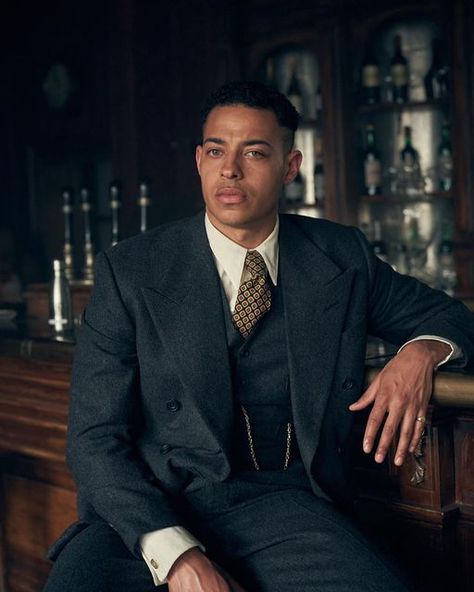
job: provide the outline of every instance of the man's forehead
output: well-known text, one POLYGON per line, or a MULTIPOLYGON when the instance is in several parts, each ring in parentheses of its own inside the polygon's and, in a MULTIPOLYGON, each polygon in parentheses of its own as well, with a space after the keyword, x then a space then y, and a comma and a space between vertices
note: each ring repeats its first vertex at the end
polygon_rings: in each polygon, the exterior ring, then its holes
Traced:
POLYGON ((280 126, 273 111, 265 109, 249 107, 245 105, 238 104, 230 105, 216 106, 211 110, 203 127, 203 133, 204 137, 212 136, 219 137, 223 134, 242 134, 257 138, 281 137, 285 130, 280 126))

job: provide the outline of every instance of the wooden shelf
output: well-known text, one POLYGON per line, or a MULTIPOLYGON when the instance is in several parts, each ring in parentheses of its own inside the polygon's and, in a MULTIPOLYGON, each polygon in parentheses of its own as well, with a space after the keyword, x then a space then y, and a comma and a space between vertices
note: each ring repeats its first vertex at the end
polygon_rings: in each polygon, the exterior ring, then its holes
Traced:
POLYGON ((442 192, 428 193, 417 196, 409 196, 402 194, 367 195, 361 195, 359 200, 363 203, 372 203, 391 204, 415 202, 427 202, 440 199, 446 200, 450 200, 454 198, 454 194, 451 192, 442 192))
POLYGON ((389 102, 370 105, 361 105, 358 109, 358 113, 360 116, 367 115, 372 115, 386 113, 409 111, 421 111, 434 110, 442 108, 447 108, 449 104, 448 99, 436 99, 438 100, 422 101, 411 101, 404 103, 389 103, 389 102))

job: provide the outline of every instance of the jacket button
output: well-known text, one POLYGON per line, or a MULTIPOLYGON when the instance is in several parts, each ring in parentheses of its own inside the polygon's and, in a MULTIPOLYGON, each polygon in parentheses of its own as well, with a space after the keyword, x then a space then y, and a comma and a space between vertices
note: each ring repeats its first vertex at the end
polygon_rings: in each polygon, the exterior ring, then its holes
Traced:
POLYGON ((353 388, 355 384, 354 380, 350 378, 346 378, 343 383, 341 387, 345 390, 349 390, 353 388))
POLYGON ((163 444, 160 448, 160 453, 162 454, 166 454, 171 450, 171 446, 168 444, 163 444))
POLYGON ((181 408, 181 404, 178 400, 174 399, 169 401, 168 401, 166 405, 168 411, 172 412, 176 412, 180 410, 181 408))

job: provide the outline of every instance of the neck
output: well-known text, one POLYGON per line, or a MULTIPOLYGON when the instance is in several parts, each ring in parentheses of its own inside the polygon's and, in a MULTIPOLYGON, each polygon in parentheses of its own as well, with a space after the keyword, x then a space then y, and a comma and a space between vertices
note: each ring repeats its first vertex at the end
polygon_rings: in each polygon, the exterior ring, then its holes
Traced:
POLYGON ((275 227, 276 221, 276 217, 272 220, 254 227, 247 227, 243 228, 239 227, 233 227, 220 224, 218 221, 208 214, 210 221, 214 227, 232 241, 247 249, 252 249, 259 246, 271 234, 275 227))

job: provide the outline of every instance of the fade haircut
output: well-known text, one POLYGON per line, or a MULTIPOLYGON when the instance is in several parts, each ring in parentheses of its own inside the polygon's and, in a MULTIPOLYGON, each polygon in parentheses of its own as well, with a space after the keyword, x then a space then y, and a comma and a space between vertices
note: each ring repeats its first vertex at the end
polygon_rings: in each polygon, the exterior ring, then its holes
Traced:
POLYGON ((298 126, 300 116, 295 108, 284 94, 272 87, 256 81, 233 81, 222 86, 209 95, 204 104, 200 114, 202 127, 204 126, 210 113, 215 107, 241 105, 252 108, 272 111, 275 115, 278 123, 286 131, 284 139, 288 150, 292 149, 294 142, 294 136, 298 126))

